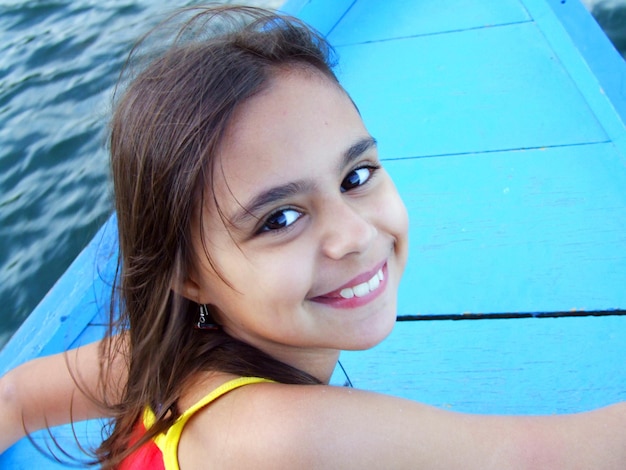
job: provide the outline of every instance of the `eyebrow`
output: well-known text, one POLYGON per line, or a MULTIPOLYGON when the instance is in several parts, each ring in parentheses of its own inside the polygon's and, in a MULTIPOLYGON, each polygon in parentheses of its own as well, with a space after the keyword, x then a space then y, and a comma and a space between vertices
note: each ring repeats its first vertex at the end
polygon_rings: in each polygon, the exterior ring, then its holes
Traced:
POLYGON ((369 137, 360 139, 346 150, 343 155, 343 158, 341 163, 340 170, 351 164, 355 160, 372 148, 374 148, 377 146, 377 142, 375 138, 369 136, 369 137))
MULTIPOLYGON (((246 204, 240 204, 241 209, 228 219, 232 225, 236 226, 242 223, 249 218, 257 218, 256 214, 262 211, 264 207, 273 205, 282 200, 287 199, 301 193, 311 191, 314 186, 313 182, 309 180, 298 180, 274 187, 263 191, 254 197, 246 204)), ((366 152, 372 148, 377 147, 377 140, 370 136, 365 138, 360 139, 343 152, 338 169, 339 171, 348 166, 366 152)))

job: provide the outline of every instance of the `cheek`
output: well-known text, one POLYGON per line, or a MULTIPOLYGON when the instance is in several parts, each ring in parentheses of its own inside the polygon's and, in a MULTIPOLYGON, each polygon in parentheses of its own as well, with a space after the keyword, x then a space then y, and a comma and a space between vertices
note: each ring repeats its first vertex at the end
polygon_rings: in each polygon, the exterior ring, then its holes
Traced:
POLYGON ((389 178, 386 185, 386 189, 383 196, 378 199, 379 203, 378 210, 379 224, 379 228, 387 234, 392 237, 395 243, 394 248, 397 261, 401 271, 404 271, 408 257, 408 231, 409 223, 407 210, 394 185, 391 179, 389 178))
POLYGON ((303 300, 306 296, 310 288, 312 266, 307 265, 311 257, 299 243, 293 243, 288 247, 283 246, 280 250, 275 250, 255 259, 255 267, 252 279, 249 280, 256 283, 259 294, 271 298, 278 303, 290 303, 303 300))
POLYGON ((220 270, 231 287, 227 287, 223 282, 213 276, 206 287, 212 293, 219 309, 226 314, 234 309, 245 315, 251 312, 270 314, 276 313, 303 301, 310 289, 312 267, 307 264, 310 258, 303 243, 292 243, 287 246, 283 245, 274 249, 254 249, 232 250, 235 254, 227 258, 216 256, 220 270))
POLYGON ((393 214, 393 218, 394 218, 399 238, 406 240, 408 237, 408 230, 409 226, 408 213, 403 201, 397 192, 394 187, 395 196, 393 204, 394 210, 389 212, 393 214))
POLYGON ((232 330, 231 334, 237 335, 236 331, 255 331, 268 337, 291 324, 297 318, 294 314, 302 303, 307 295, 309 285, 306 275, 307 270, 302 263, 295 264, 282 258, 259 256, 253 261, 254 267, 248 265, 245 270, 241 269, 236 275, 236 279, 232 283, 238 292, 230 291, 230 295, 220 294, 220 304, 218 308, 220 312, 222 324, 229 326, 232 330), (258 265, 264 265, 261 269, 258 265))
POLYGON ((378 212, 383 224, 387 231, 395 237, 398 243, 406 243, 408 236, 408 212, 392 180, 387 175, 387 179, 382 197, 379 197, 379 203, 378 212))

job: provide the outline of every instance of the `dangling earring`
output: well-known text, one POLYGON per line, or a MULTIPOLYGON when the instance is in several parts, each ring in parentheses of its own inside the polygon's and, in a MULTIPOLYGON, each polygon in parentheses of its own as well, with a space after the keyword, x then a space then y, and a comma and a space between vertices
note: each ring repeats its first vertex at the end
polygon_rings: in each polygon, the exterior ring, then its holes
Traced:
POLYGON ((205 330, 210 330, 215 331, 220 329, 220 326, 212 321, 206 304, 199 304, 199 319, 195 327, 196 329, 205 330))

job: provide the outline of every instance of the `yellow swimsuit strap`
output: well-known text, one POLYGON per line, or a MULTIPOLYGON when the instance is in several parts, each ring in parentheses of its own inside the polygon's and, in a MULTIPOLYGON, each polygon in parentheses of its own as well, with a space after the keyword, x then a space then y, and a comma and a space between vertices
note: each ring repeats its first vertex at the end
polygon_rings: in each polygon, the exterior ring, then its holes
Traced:
MULTIPOLYGON (((223 395, 237 388, 250 384, 272 382, 271 380, 255 377, 239 377, 223 384, 208 394, 191 407, 184 412, 166 432, 155 437, 154 441, 161 451, 163 455, 165 470, 179 470, 178 457, 178 446, 183 429, 189 419, 198 411, 223 395)), ((144 425, 146 429, 150 428, 156 419, 155 415, 150 409, 146 409, 144 416, 144 425)))

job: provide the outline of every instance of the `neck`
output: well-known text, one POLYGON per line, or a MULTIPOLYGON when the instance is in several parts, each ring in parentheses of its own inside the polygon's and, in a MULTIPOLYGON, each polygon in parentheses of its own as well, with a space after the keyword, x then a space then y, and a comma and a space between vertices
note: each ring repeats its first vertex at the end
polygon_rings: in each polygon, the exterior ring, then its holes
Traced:
POLYGON ((228 334, 262 351, 275 359, 298 369, 309 374, 317 379, 324 384, 328 384, 337 364, 340 351, 335 349, 317 348, 306 348, 281 345, 271 342, 267 342, 251 341, 246 338, 239 337, 227 330, 228 334))
POLYGON ((280 354, 280 352, 274 351, 267 352, 274 357, 283 362, 299 369, 318 379, 324 384, 328 384, 337 364, 339 356, 339 350, 322 349, 324 350, 315 349, 317 350, 301 350, 294 354, 293 351, 289 354, 280 354))

